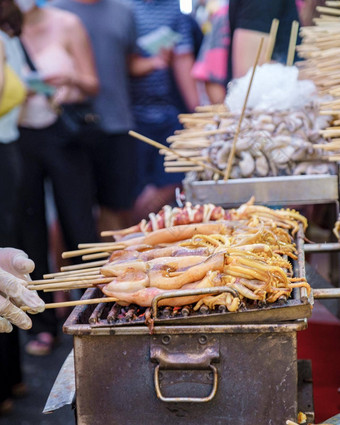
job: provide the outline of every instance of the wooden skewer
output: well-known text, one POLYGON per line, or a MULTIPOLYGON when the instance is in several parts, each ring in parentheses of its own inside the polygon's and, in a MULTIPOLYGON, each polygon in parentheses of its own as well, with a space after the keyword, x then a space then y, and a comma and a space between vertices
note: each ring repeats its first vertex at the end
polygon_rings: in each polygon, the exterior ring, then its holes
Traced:
POLYGON ((196 166, 186 167, 182 166, 180 167, 165 167, 165 172, 170 173, 185 173, 193 171, 195 171, 199 172, 204 170, 204 168, 200 166, 196 166))
POLYGON ((229 155, 227 166, 224 176, 225 181, 229 179, 234 158, 236 149, 236 143, 241 129, 241 125, 245 114, 245 111, 250 91, 254 76, 255 72, 259 59, 263 44, 264 40, 264 37, 262 37, 259 46, 257 54, 253 68, 250 80, 247 91, 242 110, 234 137, 231 151, 229 155))
POLYGON ((107 242, 91 243, 82 243, 78 244, 78 248, 81 249, 87 248, 104 247, 110 246, 114 243, 113 239, 111 242, 107 242))
MULTIPOLYGON (((46 285, 48 284, 52 284, 68 282, 74 282, 87 280, 91 280, 95 279, 95 277, 91 275, 89 276, 84 276, 80 277, 76 276, 69 277, 61 276, 60 279, 56 278, 50 279, 44 279, 32 281, 29 283, 28 288, 35 287, 36 287, 42 284, 46 285)), ((97 274, 101 277, 103 277, 104 276, 97 274)))
POLYGON ((317 6, 316 9, 318 12, 323 13, 339 16, 340 16, 340 10, 336 8, 327 7, 321 6, 317 6))
POLYGON ((313 18, 313 23, 316 25, 328 27, 326 28, 329 29, 329 26, 332 25, 335 27, 338 25, 337 23, 331 20, 327 21, 326 19, 318 18, 313 18))
POLYGON ((338 144, 328 143, 330 144, 320 145, 314 145, 313 147, 316 149, 330 150, 331 151, 335 150, 340 149, 340 144, 336 143, 338 144))
MULTIPOLYGON (((182 157, 178 153, 178 152, 170 148, 142 135, 133 131, 129 131, 129 135, 147 143, 159 149, 164 149, 171 153, 177 155, 178 157, 182 157)), ((197 161, 193 159, 188 157, 189 158, 183 158, 189 160, 193 163, 197 165, 199 165, 214 172, 214 173, 223 174, 220 170, 214 167, 204 163, 200 161, 197 161)))
POLYGON ((215 112, 219 111, 224 112, 228 112, 228 111, 227 107, 223 104, 214 104, 212 105, 207 105, 197 106, 195 109, 196 111, 201 112, 215 112))
POLYGON ((340 110, 321 110, 320 113, 320 115, 336 115, 340 114, 340 110))
POLYGON ((86 248, 73 251, 63 252, 62 254, 62 258, 65 259, 69 258, 88 254, 95 253, 107 250, 111 251, 116 250, 122 249, 126 246, 123 244, 118 244, 117 242, 113 242, 108 249, 107 245, 106 247, 104 247, 86 248))
POLYGON ((83 283, 81 284, 66 285, 58 286, 52 288, 48 286, 37 289, 37 290, 45 292, 70 291, 76 289, 82 289, 93 288, 97 285, 89 283, 88 283, 83 283))
POLYGON ((109 252, 102 252, 104 253, 91 254, 87 255, 83 255, 82 258, 83 261, 94 260, 100 258, 107 258, 112 254, 109 252))
POLYGON ((329 0, 331 1, 327 1, 325 2, 326 6, 333 7, 340 7, 340 1, 336 0, 329 0))
POLYGON ((44 289, 41 291, 46 292, 56 292, 58 291, 69 292, 76 289, 77 290, 81 289, 81 290, 95 287, 95 285, 91 284, 85 284, 81 285, 75 285, 70 287, 66 287, 49 289, 44 289))
POLYGON ((60 269, 62 272, 67 271, 83 269, 91 267, 101 266, 105 264, 107 262, 105 261, 95 261, 97 262, 83 263, 73 265, 65 266, 61 267, 60 269))
POLYGON ((168 137, 167 141, 169 142, 178 141, 183 141, 183 139, 191 139, 191 137, 194 141, 196 137, 209 136, 220 134, 223 134, 229 132, 228 128, 217 128, 219 129, 211 130, 202 130, 198 132, 193 132, 183 133, 179 135, 175 136, 172 136, 168 137))
POLYGON ((269 40, 266 54, 266 58, 265 60, 266 62, 270 62, 272 57, 272 55, 274 48, 276 40, 277 33, 279 24, 279 20, 277 19, 273 19, 272 22, 269 35, 269 40))
MULTIPOLYGON (((49 309, 65 307, 71 307, 80 305, 97 304, 102 302, 106 303, 110 302, 114 302, 118 301, 118 299, 113 297, 109 297, 105 298, 98 298, 86 300, 69 301, 65 302, 53 303, 45 304, 45 309, 49 309)), ((31 308, 27 306, 20 307, 23 311, 27 311, 31 309, 31 308)))
POLYGON ((99 272, 100 268, 101 267, 95 267, 93 268, 89 268, 77 270, 62 272, 46 274, 47 275, 43 275, 43 278, 46 279, 55 278, 63 276, 78 276, 90 274, 94 274, 99 272))
POLYGON ((74 281, 70 281, 66 280, 55 283, 28 285, 27 288, 33 290, 40 290, 49 289, 64 288, 65 290, 68 288, 79 287, 84 284, 87 285, 92 285, 105 284, 111 282, 113 279, 113 277, 107 277, 95 278, 91 277, 91 279, 84 279, 86 278, 76 280, 74 281))
MULTIPOLYGON (((172 166, 179 167, 183 166, 186 167, 192 167, 192 163, 189 161, 181 161, 177 160, 179 161, 164 161, 164 167, 172 166)), ((198 168, 203 169, 203 167, 199 166, 198 167, 198 168)))
POLYGON ((287 60, 286 62, 287 66, 292 66, 294 62, 295 50, 298 32, 299 25, 298 21, 293 21, 292 24, 290 38, 288 51, 287 60))

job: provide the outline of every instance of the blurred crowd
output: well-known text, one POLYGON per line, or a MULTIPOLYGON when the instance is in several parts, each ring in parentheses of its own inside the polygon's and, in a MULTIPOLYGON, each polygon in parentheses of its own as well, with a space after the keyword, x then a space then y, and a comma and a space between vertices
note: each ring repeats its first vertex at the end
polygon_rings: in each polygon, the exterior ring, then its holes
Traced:
MULTIPOLYGON (((80 243, 101 241, 100 232, 130 226, 165 205, 175 203, 175 189, 180 187, 184 175, 164 172, 162 158, 157 149, 134 139, 128 134, 131 129, 161 143, 182 127, 178 120, 178 114, 192 112, 203 103, 223 103, 230 79, 244 75, 253 64, 259 41, 264 36, 267 44, 272 20, 278 17, 280 24, 273 59, 285 63, 292 21, 299 20, 302 25, 311 25, 317 0, 219 0, 198 2, 192 14, 181 13, 179 0, 0 0, 0 247, 14 247, 22 250, 36 263, 31 279, 42 279, 43 275, 60 270, 62 251, 75 250, 80 243), (9 97, 9 80, 15 94, 9 97)), ((15 328, 10 334, 0 334, 0 376, 8 376, 0 385, 0 415, 10 411, 12 397, 25 390, 20 363, 18 333, 15 328)), ((26 351, 32 355, 47 355, 51 353, 60 333, 56 311, 51 309, 34 316, 26 351)), ((48 292, 39 295, 46 303, 68 295, 48 292)))

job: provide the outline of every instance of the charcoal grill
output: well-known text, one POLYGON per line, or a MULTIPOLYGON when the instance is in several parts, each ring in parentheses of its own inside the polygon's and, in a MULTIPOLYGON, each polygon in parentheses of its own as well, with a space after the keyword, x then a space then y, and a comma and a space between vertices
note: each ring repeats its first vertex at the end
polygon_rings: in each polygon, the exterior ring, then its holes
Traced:
MULTIPOLYGON (((306 318, 310 316, 313 302, 312 294, 309 299, 303 291, 294 290, 292 299, 280 300, 272 305, 246 305, 241 312, 213 311, 202 308, 195 313, 190 305, 180 308, 158 307, 159 297, 154 299, 152 309, 144 309, 133 305, 121 307, 116 304, 102 303, 97 306, 76 306, 64 326, 64 332, 73 335, 76 384, 76 405, 78 425, 98 425, 104 423, 126 425, 168 425, 172 424, 187 425, 222 425, 234 423, 238 425, 283 425, 287 419, 295 420, 298 412, 298 366, 296 348, 296 334, 307 327, 306 318)), ((295 265, 295 275, 304 276, 303 237, 300 231, 297 245, 299 258, 295 265)), ((99 289, 90 288, 82 297, 87 299, 99 297, 99 289)), ((172 292, 161 296, 172 297, 172 292)))
POLYGON ((64 325, 64 332, 74 336, 74 351, 76 378, 76 400, 78 425, 121 424, 131 425, 182 424, 190 425, 199 423, 204 425, 217 424, 284 424, 286 419, 295 419, 298 411, 296 332, 307 328, 306 319, 280 323, 192 325, 155 325, 151 334, 147 326, 92 325, 88 322, 94 307, 77 306, 64 325))

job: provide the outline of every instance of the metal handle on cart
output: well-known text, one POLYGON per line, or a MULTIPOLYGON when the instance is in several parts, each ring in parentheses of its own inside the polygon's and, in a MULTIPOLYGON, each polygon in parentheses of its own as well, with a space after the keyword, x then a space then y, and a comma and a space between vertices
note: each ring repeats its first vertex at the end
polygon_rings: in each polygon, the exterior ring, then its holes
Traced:
POLYGON ((157 365, 155 369, 154 380, 156 394, 159 399, 164 402, 192 402, 196 403, 207 402, 211 401, 215 396, 217 391, 218 383, 218 373, 216 367, 210 364, 209 367, 213 372, 213 387, 211 393, 206 397, 199 398, 195 397, 164 397, 161 392, 159 381, 159 375, 160 365, 157 365))
POLYGON ((153 298, 152 303, 152 309, 153 317, 157 319, 158 309, 158 302, 163 299, 174 298, 179 297, 199 295, 206 295, 226 292, 231 294, 235 297, 239 297, 238 292, 231 288, 224 286, 220 287, 195 289, 182 290, 170 291, 165 292, 153 298))
POLYGON ((340 288, 324 288, 322 289, 313 289, 313 297, 316 299, 329 299, 340 298, 340 288))

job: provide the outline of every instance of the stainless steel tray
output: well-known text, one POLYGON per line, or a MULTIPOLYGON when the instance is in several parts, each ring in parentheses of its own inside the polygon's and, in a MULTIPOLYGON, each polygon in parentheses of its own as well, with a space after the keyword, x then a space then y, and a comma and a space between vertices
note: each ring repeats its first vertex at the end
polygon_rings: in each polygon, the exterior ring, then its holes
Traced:
POLYGON ((195 203, 212 203, 223 206, 237 206, 248 201, 254 195, 256 204, 269 205, 273 206, 282 205, 329 203, 338 201, 338 175, 308 175, 253 178, 231 179, 227 181, 193 181, 188 173, 183 182, 186 201, 195 203))

